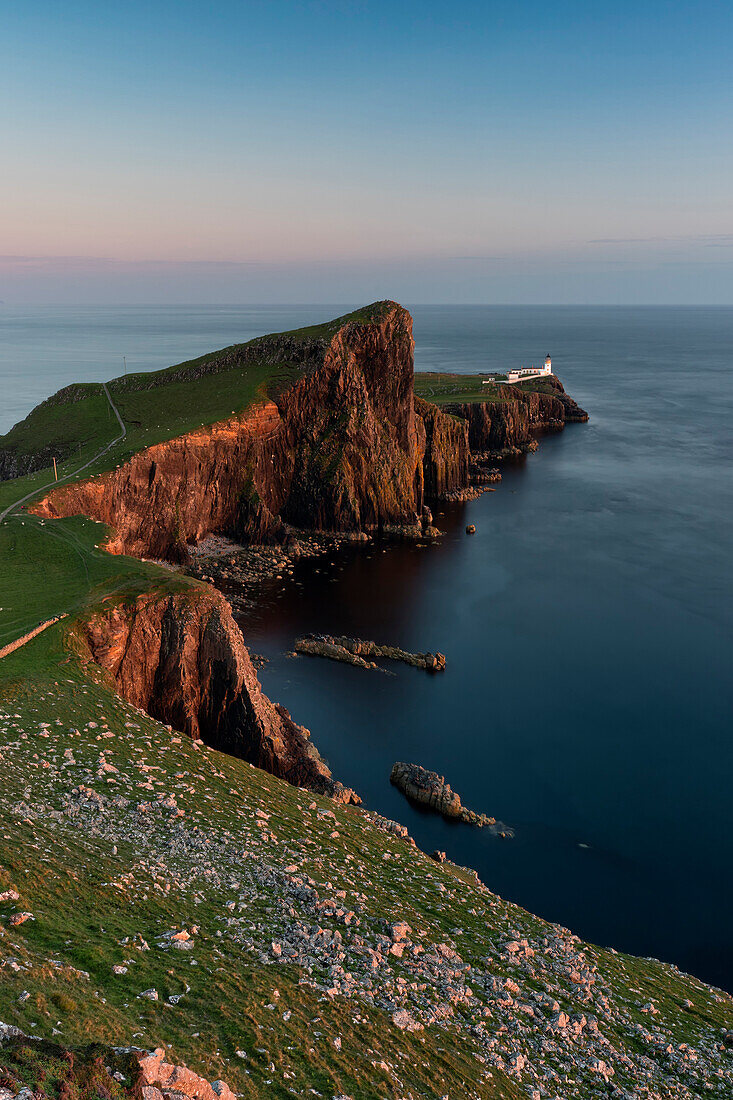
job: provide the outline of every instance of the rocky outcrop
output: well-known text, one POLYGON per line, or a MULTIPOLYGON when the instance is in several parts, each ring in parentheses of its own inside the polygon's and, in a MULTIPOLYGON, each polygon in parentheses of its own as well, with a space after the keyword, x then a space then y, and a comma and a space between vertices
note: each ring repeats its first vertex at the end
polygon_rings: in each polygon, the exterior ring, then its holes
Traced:
POLYGON ((166 1061, 163 1047, 148 1051, 133 1047, 114 1047, 96 1042, 83 1048, 70 1048, 23 1033, 19 1028, 0 1023, 0 1096, 5 1100, 45 1100, 49 1096, 72 1098, 96 1097, 103 1100, 114 1095, 136 1100, 235 1100, 235 1095, 223 1080, 210 1082, 187 1067, 166 1061), (26 1083, 35 1078, 38 1083, 34 1091, 26 1083), (44 1069, 35 1070, 39 1063, 44 1069))
POLYGON ((525 391, 513 386, 502 387, 502 399, 483 402, 450 404, 442 407, 467 423, 469 444, 472 452, 519 453, 527 449, 538 434, 562 430, 567 422, 586 422, 589 416, 565 392, 561 382, 554 376, 549 376, 542 383, 554 392, 525 391))
POLYGON ((397 761, 393 766, 390 777, 391 782, 408 797, 421 804, 450 819, 461 821, 480 827, 490 827, 499 835, 504 837, 512 834, 502 826, 497 826, 496 819, 472 811, 463 806, 460 798, 452 789, 443 776, 417 765, 397 761))
POLYGON ((296 640, 294 648, 297 653, 324 657, 369 669, 377 668, 374 658, 382 658, 400 662, 432 672, 444 671, 446 666, 446 657, 440 653, 413 653, 400 648, 349 637, 312 634, 296 640))
POLYGON ((208 1081, 184 1065, 176 1065, 166 1060, 164 1048, 157 1048, 149 1052, 133 1052, 138 1061, 141 1082, 142 1100, 212 1100, 235 1100, 235 1095, 223 1080, 208 1081))
POLYGON ((335 781, 310 740, 310 732, 295 723, 285 708, 271 702, 263 693, 239 629, 224 598, 213 590, 198 589, 179 594, 139 596, 134 602, 95 612, 80 626, 84 647, 93 660, 109 673, 120 696, 192 738, 243 759, 297 785, 311 788, 345 802, 359 801, 356 795, 335 781))

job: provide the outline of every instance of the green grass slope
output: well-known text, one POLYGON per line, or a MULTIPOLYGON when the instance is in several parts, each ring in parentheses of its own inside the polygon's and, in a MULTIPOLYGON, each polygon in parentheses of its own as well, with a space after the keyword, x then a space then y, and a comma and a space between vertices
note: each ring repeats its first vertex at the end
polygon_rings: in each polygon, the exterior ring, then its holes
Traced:
POLYGON ((176 734, 118 699, 97 672, 83 670, 58 625, 4 661, 0 686, 0 938, 0 1020, 71 1047, 91 1041, 169 1047, 173 1058, 208 1076, 225 1078, 244 1097, 471 1098, 519 1100, 544 1081, 547 1095, 584 1098, 609 1095, 594 1052, 616 1070, 612 1081, 629 1096, 730 1097, 731 1067, 718 1036, 733 1024, 732 1000, 672 968, 587 945, 492 894, 469 871, 433 861, 357 809, 340 807, 176 734), (408 950, 392 954, 389 922, 408 922, 408 950), (394 1014, 405 1011, 417 1030, 403 1030, 394 1014), (188 947, 176 948, 171 932, 189 932, 188 947), (507 942, 529 945, 512 956, 507 942))
MULTIPOLYGON (((196 587, 199 582, 168 569, 125 556, 108 554, 98 548, 108 531, 104 525, 81 517, 47 521, 34 516, 12 517, 0 526, 0 648, 29 632, 40 622, 64 614, 75 615, 112 597, 120 604, 146 591, 174 592, 186 587, 196 587)), ((6 669, 0 664, 0 683, 6 669)))
MULTIPOLYGON (((471 1048, 456 1050, 442 1033, 427 1036, 385 1027, 384 1015, 371 1005, 328 996, 304 984, 298 968, 274 964, 265 940, 249 950, 239 929, 259 920, 276 932, 277 893, 247 885, 247 868, 234 862, 222 879, 201 857, 223 860, 222 845, 246 846, 246 857, 276 874, 293 861, 323 881, 340 876, 334 858, 378 870, 382 895, 393 898, 400 891, 402 844, 371 829, 367 821, 338 811, 338 836, 333 804, 292 787, 240 762, 197 746, 124 704, 100 682, 87 677, 68 653, 58 665, 62 631, 56 627, 9 660, 0 690, 3 769, 0 779, 0 892, 17 887, 20 902, 0 903, 0 1019, 35 1035, 73 1046, 93 1041, 144 1046, 165 1042, 175 1058, 214 1077, 222 1076, 246 1097, 348 1093, 355 1097, 395 1096, 406 1080, 419 1096, 470 1095, 482 1072, 471 1048), (69 809, 69 794, 81 781, 106 796, 129 788, 138 803, 155 805, 159 791, 174 792, 181 815, 203 842, 189 857, 169 843, 181 830, 174 815, 167 821, 152 812, 153 830, 144 841, 131 833, 113 843, 100 824, 87 830, 69 809), (181 928, 196 929, 192 952, 173 950, 160 936, 181 928), (278 840, 263 840, 257 810, 277 819, 278 840), (12 912, 32 910, 33 917, 15 929, 8 923, 12 912), (95 775, 101 749, 113 769, 100 781, 95 775), (160 994, 156 1002, 138 995, 151 987, 160 994), (384 853, 396 861, 383 875, 384 853), (126 964, 127 972, 117 976, 112 967, 126 964)), ((516 1099, 522 1091, 498 1074, 500 1087, 476 1094, 516 1099)))

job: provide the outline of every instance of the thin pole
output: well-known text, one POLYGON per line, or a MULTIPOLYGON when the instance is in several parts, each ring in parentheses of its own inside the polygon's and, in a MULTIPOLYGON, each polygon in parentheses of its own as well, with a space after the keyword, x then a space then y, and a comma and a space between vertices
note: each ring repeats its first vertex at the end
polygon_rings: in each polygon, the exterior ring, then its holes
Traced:
POLYGON ((54 473, 56 482, 58 480, 57 469, 56 459, 57 458, 53 457, 54 473))
POLYGON ((124 373, 126 377, 126 357, 124 356, 123 355, 124 373))

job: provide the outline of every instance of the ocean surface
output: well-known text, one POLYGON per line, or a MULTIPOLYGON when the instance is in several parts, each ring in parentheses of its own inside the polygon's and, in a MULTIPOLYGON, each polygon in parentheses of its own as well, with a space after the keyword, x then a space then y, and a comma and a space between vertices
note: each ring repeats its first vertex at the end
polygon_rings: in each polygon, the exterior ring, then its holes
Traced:
MULTIPOLYGON (((370 548, 299 566, 295 581, 272 585, 257 612, 243 623, 250 646, 270 659, 260 673, 266 691, 307 727, 338 778, 360 791, 366 805, 406 824, 420 846, 474 867, 492 890, 596 942, 668 961, 733 991, 733 830, 731 826, 733 763, 731 654, 733 647, 733 308, 412 307, 418 369, 483 370, 539 363, 549 351, 555 371, 592 419, 543 440, 537 453, 505 471, 502 484, 473 503, 435 509, 445 539, 435 547, 370 548), (447 672, 434 677, 404 666, 369 672, 317 659, 285 657, 297 635, 311 630, 346 633, 447 655, 447 672), (414 809, 388 782, 395 760, 415 761, 443 773, 469 807, 495 816, 515 829, 508 842, 414 809), (478 528, 473 538, 463 533, 468 521, 478 528)), ((128 370, 155 369, 258 334, 323 320, 350 307, 172 307, 18 310, 0 306, 0 432, 51 392, 74 379, 105 379, 128 370)))

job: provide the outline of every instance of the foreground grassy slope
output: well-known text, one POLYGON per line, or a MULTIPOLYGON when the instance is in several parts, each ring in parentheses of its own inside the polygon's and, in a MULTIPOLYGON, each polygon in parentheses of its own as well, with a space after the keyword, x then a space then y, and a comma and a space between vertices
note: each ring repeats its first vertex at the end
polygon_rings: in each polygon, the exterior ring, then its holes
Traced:
POLYGON ((18 891, 0 904, 0 1020, 71 1046, 97 1039, 117 1045, 168 1045, 174 1058, 211 1077, 222 1077, 246 1097, 328 1096, 516 1099, 530 1094, 526 1067, 513 1054, 528 1058, 553 1095, 591 1097, 608 1093, 579 1036, 558 1039, 557 1014, 599 1020, 604 1054, 621 1088, 639 1086, 639 1065, 659 1082, 632 1095, 729 1096, 730 1076, 716 1076, 715 1036, 733 1024, 731 1000, 670 967, 589 946, 485 890, 472 874, 447 863, 440 866, 358 810, 340 807, 177 735, 115 697, 96 670, 82 669, 59 624, 2 663, 0 685, 0 893, 18 891), (407 921, 411 947, 403 956, 381 955, 390 921, 407 921), (405 1031, 392 1017, 404 1004, 426 1027, 405 1031), (534 952, 521 959, 505 950, 506 941, 531 944, 534 952), (189 932, 188 949, 176 948, 170 932, 189 932), (687 1042, 703 1053, 681 1069, 687 1042), (33 915, 15 926, 10 921, 20 912, 33 915))
MULTIPOLYGON (((165 1041, 174 1057, 214 1077, 223 1076, 246 1097, 303 1095, 314 1086, 325 1095, 392 1096, 405 1079, 424 1096, 469 1095, 482 1070, 470 1046, 457 1051, 440 1032, 433 1036, 385 1028, 384 1014, 369 1005, 324 995, 300 983, 299 969, 274 965, 264 941, 253 952, 226 931, 232 905, 245 883, 213 881, 200 853, 190 861, 173 858, 165 840, 142 849, 134 836, 115 845, 97 829, 80 830, 74 818, 52 821, 49 811, 62 810, 79 779, 106 795, 123 788, 123 775, 130 774, 136 800, 154 804, 158 791, 174 791, 179 810, 205 838, 215 858, 222 837, 247 845, 249 858, 282 867, 294 861, 322 881, 341 877, 336 862, 356 861, 381 879, 374 907, 389 899, 394 906, 400 891, 402 843, 373 830, 365 819, 338 812, 338 835, 332 804, 288 785, 231 758, 200 748, 124 704, 64 651, 61 630, 56 628, 8 660, 0 686, 0 731, 4 745, 0 795, 0 892, 17 887, 20 902, 0 903, 0 955, 5 963, 0 988, 0 1018, 32 1034, 74 1045, 93 1041, 146 1046, 165 1041), (159 939, 168 929, 194 928, 194 952, 175 951, 159 939), (263 845, 256 810, 277 820, 278 838, 263 845), (34 917, 15 929, 8 924, 9 914, 22 908, 34 917), (101 750, 114 771, 95 777, 101 750), (138 996, 149 987, 159 992, 157 1002, 138 996), (112 968, 127 961, 127 973, 116 975, 112 968), (396 863, 383 871, 388 853, 396 863)), ((269 921, 274 897, 250 895, 237 911, 269 921)), ((489 1095, 513 1100, 523 1093, 499 1073, 489 1095)))
MULTIPOLYGON (((387 303, 375 304, 323 324, 259 338, 240 345, 234 345, 159 371, 127 375, 113 379, 108 387, 127 427, 127 437, 83 476, 114 467, 144 448, 243 412, 269 395, 288 387, 301 375, 304 367, 298 356, 299 347, 325 345, 345 323, 365 323, 379 318, 387 303)), ((0 452, 9 451, 21 458, 47 450, 63 457, 62 474, 74 469, 117 435, 119 428, 99 383, 70 385, 34 409, 25 419, 0 438, 0 452)), ((48 474, 42 474, 29 483, 29 489, 48 482, 48 474)), ((7 493, 0 482, 0 508, 7 493)), ((50 459, 44 469, 50 469, 50 459)))

